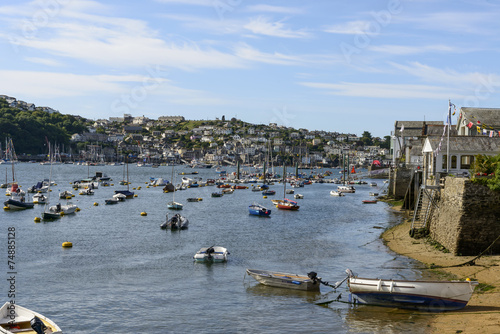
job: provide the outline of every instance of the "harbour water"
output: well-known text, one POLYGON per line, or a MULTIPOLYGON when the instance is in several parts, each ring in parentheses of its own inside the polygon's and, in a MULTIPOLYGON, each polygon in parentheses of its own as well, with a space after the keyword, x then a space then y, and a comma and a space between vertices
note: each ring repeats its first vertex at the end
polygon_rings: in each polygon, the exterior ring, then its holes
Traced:
MULTIPOLYGON (((58 184, 52 187, 51 203, 56 204, 58 191, 70 190, 76 195, 72 200, 82 211, 52 222, 35 223, 33 218, 42 216, 43 206, 23 211, 2 211, 0 241, 4 259, 0 265, 3 275, 0 286, 1 301, 8 301, 7 235, 9 227, 15 227, 16 303, 42 313, 53 320, 67 333, 299 333, 424 333, 431 315, 420 312, 378 307, 358 306, 334 302, 325 307, 315 303, 335 299, 341 292, 343 300, 347 300, 348 293, 345 284, 334 293, 331 288, 322 286, 320 293, 295 291, 263 286, 244 274, 246 268, 270 270, 303 274, 313 271, 330 283, 343 279, 346 267, 363 277, 418 279, 423 275, 414 261, 390 252, 379 237, 383 229, 398 223, 400 218, 384 203, 362 205, 361 200, 370 199, 369 192, 381 190, 382 180, 375 180, 379 186, 356 185, 356 193, 333 198, 328 194, 337 185, 326 183, 316 183, 294 190, 304 195, 304 199, 299 199, 300 210, 295 212, 281 211, 271 206, 270 199, 283 197, 283 186, 278 184, 270 186, 277 194, 264 199, 260 192, 239 190, 219 198, 209 197, 216 187, 192 188, 175 193, 175 201, 185 204, 182 214, 190 219, 189 229, 181 231, 161 230, 159 226, 167 213, 166 203, 172 200, 172 193, 162 193, 162 187, 146 187, 150 177, 170 179, 172 168, 165 166, 154 168, 129 166, 129 179, 138 197, 113 205, 104 205, 104 200, 110 198, 115 190, 127 188, 117 184, 123 177, 123 166, 99 166, 53 165, 51 178, 58 184), (102 171, 112 178, 113 186, 96 188, 94 196, 82 196, 72 189, 71 182, 94 175, 96 171, 102 171), (225 246, 230 252, 228 263, 209 264, 193 263, 193 256, 199 248, 213 245, 225 246), (248 206, 256 201, 273 209, 270 219, 248 215, 248 206), (67 249, 60 247, 64 241, 71 241, 74 247, 67 249), (186 202, 187 197, 203 198, 201 202, 186 202)), ((15 164, 16 179, 24 190, 49 176, 51 166, 26 163, 15 164)), ((197 177, 204 179, 217 177, 213 169, 200 169, 197 177)), ((178 166, 175 172, 193 172, 189 168, 178 166)), ((9 165, 1 173, 6 172, 9 182, 12 177, 9 165)))

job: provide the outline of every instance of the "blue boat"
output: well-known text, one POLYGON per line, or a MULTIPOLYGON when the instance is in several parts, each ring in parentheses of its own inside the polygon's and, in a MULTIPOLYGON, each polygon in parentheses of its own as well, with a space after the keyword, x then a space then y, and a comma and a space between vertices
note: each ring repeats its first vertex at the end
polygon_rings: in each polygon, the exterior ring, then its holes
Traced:
POLYGON ((271 212, 272 211, 259 204, 255 203, 249 206, 249 213, 250 215, 263 216, 270 216, 271 212))

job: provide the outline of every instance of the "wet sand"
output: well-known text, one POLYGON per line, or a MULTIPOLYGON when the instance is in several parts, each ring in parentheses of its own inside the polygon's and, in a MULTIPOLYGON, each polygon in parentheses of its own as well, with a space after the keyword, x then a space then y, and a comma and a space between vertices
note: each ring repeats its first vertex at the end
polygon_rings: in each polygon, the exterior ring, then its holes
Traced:
POLYGON ((474 256, 456 256, 438 250, 423 239, 413 239, 408 234, 412 223, 406 221, 384 232, 382 237, 390 249, 397 253, 414 259, 424 264, 429 268, 436 265, 444 268, 431 269, 445 280, 470 278, 480 283, 468 304, 463 310, 434 314, 430 323, 430 333, 500 333, 500 256, 484 256, 476 260, 474 265, 452 267, 472 260, 474 256), (482 285, 486 283, 489 287, 482 285))

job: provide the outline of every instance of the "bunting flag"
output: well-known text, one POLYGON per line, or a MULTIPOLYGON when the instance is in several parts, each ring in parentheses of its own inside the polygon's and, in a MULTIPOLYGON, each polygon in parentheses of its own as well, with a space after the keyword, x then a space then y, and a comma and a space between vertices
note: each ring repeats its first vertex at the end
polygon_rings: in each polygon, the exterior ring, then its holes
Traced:
POLYGON ((470 121, 467 125, 468 128, 471 129, 473 125, 472 121, 471 123, 470 121))
POLYGON ((490 130, 489 135, 489 137, 493 137, 494 133, 495 132, 490 130))

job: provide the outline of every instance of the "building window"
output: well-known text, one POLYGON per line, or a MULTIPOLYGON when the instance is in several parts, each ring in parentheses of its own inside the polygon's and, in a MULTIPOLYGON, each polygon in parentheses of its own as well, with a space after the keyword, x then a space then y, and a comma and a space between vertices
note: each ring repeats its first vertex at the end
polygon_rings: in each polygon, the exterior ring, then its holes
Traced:
POLYGON ((442 169, 445 170, 447 169, 447 155, 443 155, 442 158, 442 169))
POLYGON ((453 155, 451 159, 451 169, 457 169, 457 156, 453 155))
POLYGON ((474 156, 472 155, 463 155, 465 156, 461 156, 461 160, 460 167, 462 169, 470 169, 472 164, 474 161, 474 156))

